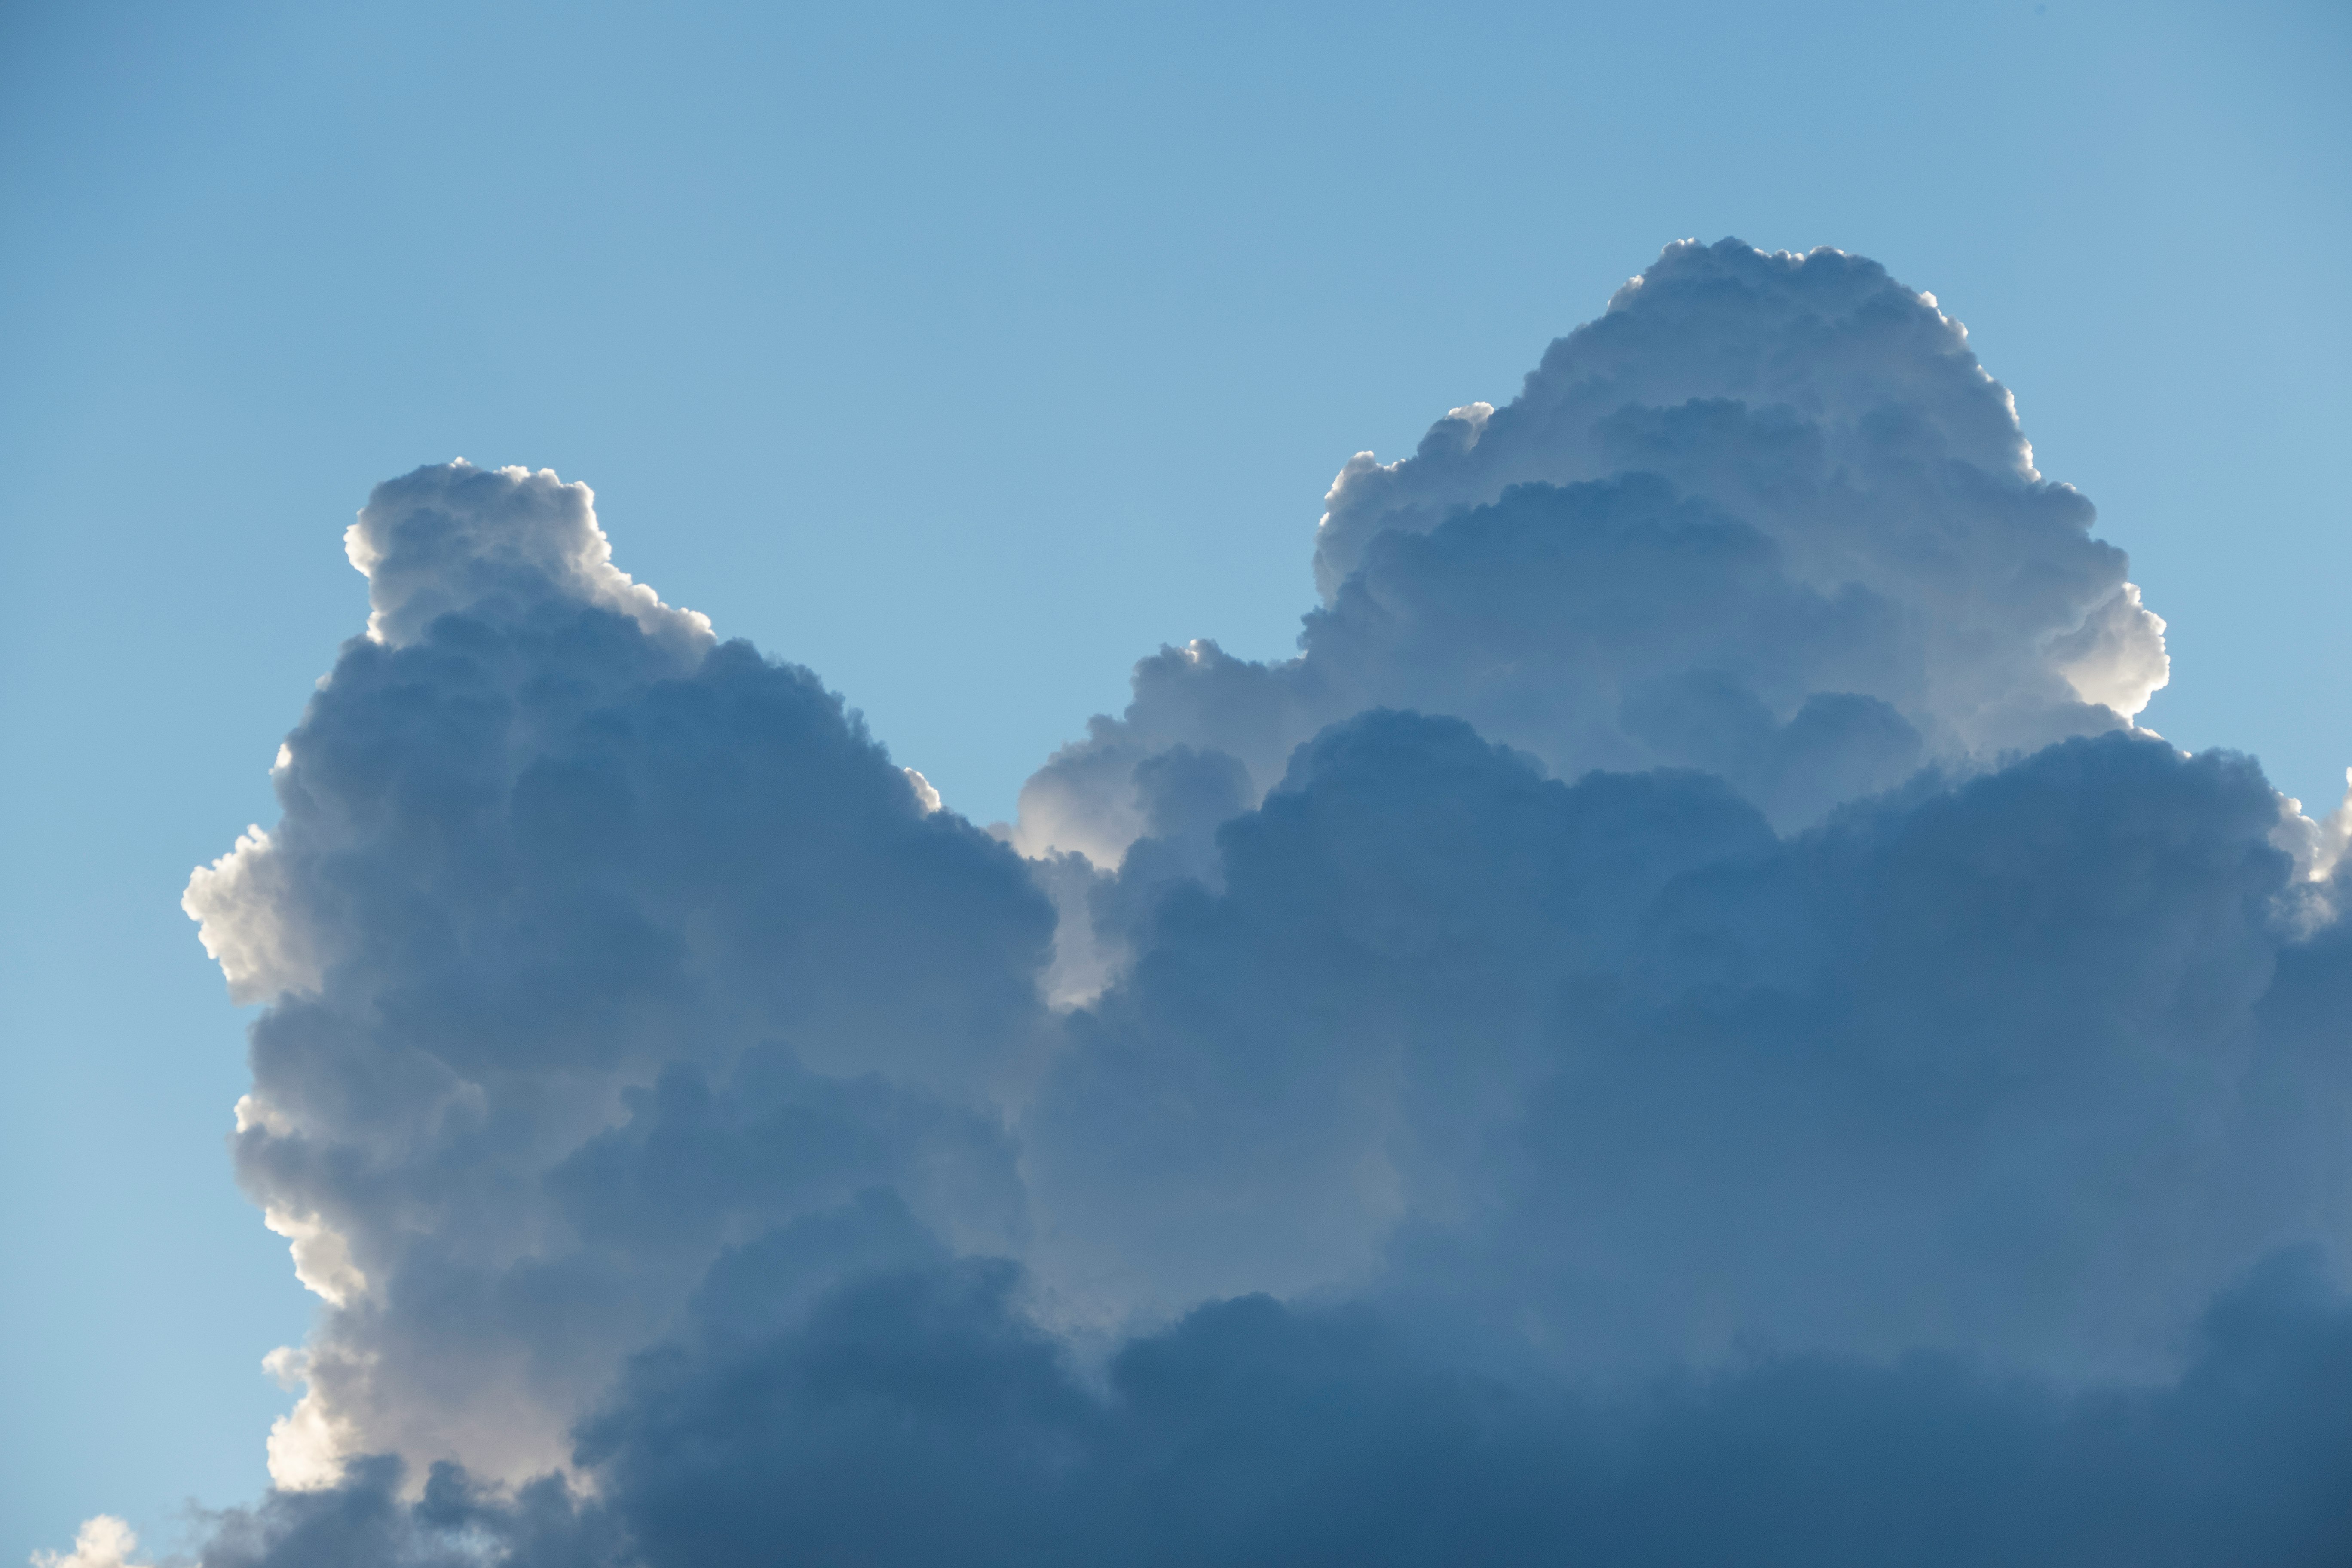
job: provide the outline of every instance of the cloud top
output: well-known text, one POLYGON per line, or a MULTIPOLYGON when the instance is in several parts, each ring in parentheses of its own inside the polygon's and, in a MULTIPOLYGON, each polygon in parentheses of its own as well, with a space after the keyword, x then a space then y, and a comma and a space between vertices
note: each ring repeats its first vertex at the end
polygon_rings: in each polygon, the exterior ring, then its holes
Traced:
POLYGON ((2090 537, 2091 505, 2035 470, 2010 395, 1974 359, 1960 325, 1872 262, 1832 250, 1771 255, 1729 241, 1675 245, 1616 295, 1606 314, 1552 344, 1515 400, 1450 410, 1409 457, 1386 464, 1359 453, 1334 480, 1315 547, 1323 605, 1307 617, 1297 658, 1267 666, 1235 660, 1207 643, 1167 650, 1136 667, 1133 704, 1055 756, 1024 791, 1018 842, 1033 853, 1060 847, 1114 867, 1150 815, 1138 764, 1175 746, 1234 756, 1260 794, 1279 777, 1291 750, 1326 724, 1376 705, 1456 712, 1568 776, 1596 767, 1698 766, 1733 780, 1785 828, 1811 825, 1838 802, 1891 786, 1925 762, 1972 767, 2064 737, 2125 726, 2168 676, 2160 619, 2143 606, 2122 552, 2090 537))
POLYGON ((593 491, 583 482, 563 483, 551 469, 479 468, 461 458, 444 466, 424 468, 378 487, 345 534, 346 555, 369 582, 371 606, 367 635, 379 643, 401 647, 416 641, 434 618, 500 602, 519 606, 549 602, 593 605, 626 615, 654 641, 683 656, 704 653, 714 642, 708 616, 666 606, 653 591, 612 565, 612 549, 594 515, 593 491))

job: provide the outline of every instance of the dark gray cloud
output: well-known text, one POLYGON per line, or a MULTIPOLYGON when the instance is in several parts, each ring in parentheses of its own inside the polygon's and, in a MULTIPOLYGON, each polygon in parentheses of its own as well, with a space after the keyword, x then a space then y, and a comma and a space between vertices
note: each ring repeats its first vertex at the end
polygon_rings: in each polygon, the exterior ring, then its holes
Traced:
MULTIPOLYGON (((1363 1308, 1298 1309, 1257 1295, 1202 1307, 1169 1329, 1126 1343, 1097 1379, 1073 1378, 1054 1342, 1017 1309, 1012 1265, 935 1265, 872 1273, 765 1334, 698 1326, 689 1342, 640 1358, 583 1441, 606 1489, 591 1500, 544 1479, 512 1493, 486 1492, 445 1467, 408 1503, 395 1460, 362 1460, 337 1489, 278 1495, 229 1522, 205 1558, 217 1568, 480 1563, 688 1565, 746 1560, 804 1563, 1417 1564, 1593 1561, 1620 1564, 2021 1565, 2259 1563, 2318 1568, 2342 1562, 2352 1489, 2352 1308, 2318 1277, 2308 1255, 2272 1258, 2222 1294, 2200 1321, 2185 1373, 2172 1385, 2066 1396, 1952 1358, 1756 1357, 1717 1372, 1602 1393, 1465 1373, 1363 1308)), ((717 1283, 723 1311, 766 1306, 776 1283, 747 1269, 717 1283)))
POLYGON ((1011 846, 946 811, 812 675, 714 636, 614 569, 584 488, 520 469, 426 468, 378 489, 348 541, 374 605, 278 759, 282 821, 194 877, 186 901, 239 997, 260 1001, 236 1168, 325 1305, 311 1342, 273 1360, 301 1398, 270 1438, 276 1490, 214 1523, 207 1565, 809 1563, 2315 1563, 2351 1557, 2352 1226, 2349 815, 2310 822, 2240 756, 2186 756, 2127 721, 2162 672, 2161 638, 2078 495, 2047 482, 1955 322, 1860 258, 1681 246, 1548 355, 1517 404, 1456 412, 1402 464, 1351 463, 1333 490, 1301 658, 1258 667, 1200 644, 1139 667, 1136 703, 1033 779, 1011 846))
POLYGON ((1375 712, 1319 735, 1261 807, 1222 829, 1223 893, 1178 882, 1150 909, 1127 979, 1071 1021, 1072 1042, 1022 1124, 1041 1257, 1113 1307, 1361 1285, 1430 1298, 1544 1360, 1579 1372, 1721 1354, 1743 1340, 1895 1355, 1924 1345, 1986 1353, 2057 1375, 2159 1375, 2211 1293, 2267 1250, 2344 1226, 2335 1133, 2352 1112, 2344 1075, 2260 1015, 2283 952, 2296 952, 2313 889, 2276 839, 2280 805, 2252 763, 2120 734, 2062 743, 2005 770, 1850 809, 1818 831, 1782 843, 1721 781, 1698 773, 1596 774, 1566 785, 1454 721, 1375 712))

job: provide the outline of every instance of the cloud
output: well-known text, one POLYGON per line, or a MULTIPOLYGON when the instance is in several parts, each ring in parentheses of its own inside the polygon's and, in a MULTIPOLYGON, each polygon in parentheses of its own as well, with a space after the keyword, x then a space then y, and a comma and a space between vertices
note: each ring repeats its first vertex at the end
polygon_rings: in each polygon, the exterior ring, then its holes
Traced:
POLYGON ((330 1309, 298 1365, 310 1391, 272 1440, 273 1472, 284 1485, 331 1479, 343 1458, 383 1448, 510 1476, 562 1462, 581 1405, 668 1316, 719 1248, 745 1227, 878 1181, 897 1184, 965 1245, 1014 1246, 1021 1216, 1012 1157, 988 1098, 1030 1074, 1045 1039, 1033 980, 1052 914, 1012 852, 931 804, 814 677, 728 643, 611 568, 583 486, 457 463, 381 486, 352 534, 352 557, 371 574, 371 634, 347 645, 273 773, 285 817, 192 882, 189 903, 241 998, 277 997, 253 1029, 254 1090, 238 1110, 237 1172, 330 1309))
POLYGON ((1324 605, 1307 617, 1297 658, 1268 666, 1234 659, 1207 642, 1163 651, 1136 667, 1133 703, 1055 756, 1024 790, 1017 841, 1032 853, 1059 847, 1111 867, 1144 826, 1135 764, 1177 744, 1236 757, 1261 793, 1280 776, 1291 749, 1327 724, 1374 705, 1446 711, 1539 757, 1557 775, 1679 764, 1722 773, 1785 827, 1811 825, 1837 802, 1893 785, 1924 761, 1982 765, 2013 750, 2124 725, 2168 678, 2162 621, 2142 606, 2121 552, 2089 537, 2089 502, 2036 471, 2009 395, 1974 360, 1961 326, 1867 260, 1830 250, 1768 256, 1731 241, 1676 245, 1612 300, 1607 314, 1553 343, 1515 402, 1451 410, 1409 458, 1385 465, 1360 453, 1334 480, 1315 552, 1324 605))
POLYGON ((226 977, 232 1000, 242 1004, 261 1001, 292 990, 314 991, 320 983, 319 963, 308 946, 308 929, 291 916, 289 892, 268 834, 256 826, 238 837, 231 852, 194 871, 181 906, 199 925, 199 940, 226 977))
POLYGON ((217 1520, 204 1562, 244 1565, 800 1562, 2336 1562, 2349 1550, 2352 1226, 2345 813, 2314 823, 2242 756, 2187 756, 2127 721, 2165 671, 2160 630, 2080 497, 2036 473, 2008 400, 1932 300, 1838 252, 1775 256, 1681 245, 1547 356, 1516 403, 1457 409, 1402 463, 1352 462, 1333 491, 1300 658, 1261 667, 1200 643, 1139 666, 1136 700, 1034 778, 1010 845, 968 824, 810 674, 729 642, 614 569, 584 486, 456 463, 380 486, 351 537, 373 606, 279 754, 280 822, 193 878, 187 904, 239 998, 263 1000, 234 1145, 238 1174, 322 1301, 317 1331, 269 1363, 301 1397, 271 1436, 272 1493, 217 1520))
POLYGON ((103 1513, 88 1520, 79 1528, 72 1551, 64 1553, 37 1549, 29 1558, 34 1568, 136 1568, 130 1559, 137 1550, 137 1537, 124 1521, 103 1513))
POLYGON ((589 1447, 614 1441, 612 1501, 656 1562, 705 1562, 751 1542, 790 1544, 817 1561, 1422 1563, 1538 1561, 2074 1563, 2088 1560, 2322 1562, 2341 1542, 2352 1442, 2336 1411, 2352 1384, 2352 1313, 2289 1254, 2252 1272, 2207 1314, 2188 1373, 2169 1389, 2067 1399, 1937 1356, 1872 1364, 1829 1357, 1760 1357, 1717 1373, 1603 1394, 1463 1373, 1357 1309, 1295 1310, 1261 1296, 1220 1302, 1121 1349, 1097 1394, 1059 1373, 1050 1346, 1011 1308, 1003 1279, 967 1268, 884 1276, 842 1296, 778 1339, 691 1363, 648 1361, 589 1447))
MULTIPOLYGON (((2067 1396, 1950 1358, 1754 1357, 1730 1368, 1607 1393, 1464 1373, 1360 1308, 1292 1308, 1260 1295, 1215 1303, 1122 1347, 1097 1380, 1072 1376, 1054 1343, 1019 1310, 1010 1265, 939 1264, 878 1271, 760 1332, 711 1327, 634 1365, 618 1398, 583 1435, 607 1489, 590 1500, 547 1481, 499 1494, 442 1468, 407 1505, 394 1461, 363 1463, 333 1492, 279 1495, 232 1522, 206 1561, 225 1567, 479 1562, 487 1547, 524 1562, 686 1564, 773 1556, 814 1563, 1754 1563, 2074 1565, 2087 1562, 2326 1563, 2341 1561, 2352 1440, 2339 1412, 2352 1387, 2352 1308, 2316 1277, 2309 1256, 2289 1252, 2252 1270, 2203 1316, 2187 1373, 2170 1386, 2067 1396)), ((764 1280, 723 1280, 706 1310, 762 1310, 764 1280)))
POLYGON ((1849 811, 1819 831, 1783 843, 1719 780, 1698 774, 1593 775, 1567 785, 1454 721, 1374 712, 1319 735, 1262 807, 1222 829, 1223 893, 1179 883, 1150 912, 1129 976, 1083 1014, 1023 1128, 1041 1252, 1113 1309, 1177 1309, 1208 1296, 1358 1286, 1425 1298, 1444 1281, 1445 1310, 1576 1372, 1721 1356, 1741 1341, 1893 1355, 1922 1345, 1986 1354, 2061 1376, 2167 1374, 2177 1340, 2215 1291, 2272 1247, 2345 1228, 2331 1119, 2352 1113, 2342 1077, 2263 1026, 2259 1010, 2308 896, 2274 837, 2279 803, 2251 763, 2122 734, 2063 742, 2005 770, 1849 811))
POLYGON ((492 609, 512 614, 549 604, 591 606, 627 616, 650 641, 688 658, 708 651, 714 640, 707 616, 664 605, 653 591, 611 565, 611 548, 593 512, 593 493, 584 483, 563 484, 551 470, 482 469, 459 459, 445 467, 423 468, 380 487, 345 534, 346 555, 370 582, 371 611, 366 635, 377 643, 398 647, 416 643, 445 615, 492 609))

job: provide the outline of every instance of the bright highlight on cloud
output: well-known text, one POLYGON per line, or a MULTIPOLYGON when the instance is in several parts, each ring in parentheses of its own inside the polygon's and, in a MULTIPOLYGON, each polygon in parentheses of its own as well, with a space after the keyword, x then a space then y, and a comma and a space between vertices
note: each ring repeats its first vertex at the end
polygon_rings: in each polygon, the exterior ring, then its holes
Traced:
MULTIPOLYGON (((238 1173, 322 1305, 311 1341, 271 1358, 299 1398, 268 1439, 276 1490, 219 1524, 207 1565, 1228 1563, 2314 1563, 2351 1555, 2352 929, 2341 921, 2346 813, 2313 823, 2236 755, 2185 756, 2131 723, 2167 673, 2162 628, 2075 491, 2047 480, 1958 323, 1860 258, 1775 255, 1680 244, 1546 356, 1514 403, 1454 409, 1405 460, 1351 459, 1330 492, 1299 657, 1258 666, 1198 643, 1139 664, 1132 703, 1039 771, 1007 843, 972 827, 807 672, 727 642, 614 569, 585 488, 516 468, 428 468, 378 488, 349 540, 374 606, 280 752, 281 821, 193 877, 186 904, 239 999, 264 1000, 234 1145, 238 1173)), ((72 1563, 126 1554, 95 1521, 72 1563)))

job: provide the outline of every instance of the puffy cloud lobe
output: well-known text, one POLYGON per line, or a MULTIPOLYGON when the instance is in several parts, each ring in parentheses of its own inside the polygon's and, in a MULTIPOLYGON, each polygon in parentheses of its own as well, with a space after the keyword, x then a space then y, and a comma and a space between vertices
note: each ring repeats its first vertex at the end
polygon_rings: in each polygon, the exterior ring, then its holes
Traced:
POLYGON ((317 958, 310 950, 308 928, 289 917, 291 890, 286 886, 282 863, 273 853, 268 835, 257 826, 239 837, 230 853, 194 871, 182 901, 184 911, 199 922, 199 937, 209 956, 221 965, 233 1000, 243 1005, 264 1000, 288 991, 317 989, 320 977, 317 958))
POLYGON ((1367 1285, 1483 1324, 1480 1342, 1579 1372, 1720 1357, 1743 1340, 1889 1355, 1933 1345, 2067 1377, 2169 1375, 2179 1336, 2220 1287, 2274 1246, 2352 1235, 2335 1132, 2352 1113, 2343 1076, 2262 1028, 2259 1010, 2304 909, 2292 858, 2273 844, 2278 802, 2251 763, 2120 735, 2063 743, 2008 770, 1859 810, 1784 844, 1720 781, 1699 774, 1593 775, 1568 786, 1454 721, 1375 712, 1318 736, 1261 808, 1222 830, 1223 894, 1179 882, 1151 908, 1130 975, 1072 1022, 1073 1042, 1023 1126, 1043 1258, 1097 1310, 1175 1310, 1206 1296, 1367 1285))
POLYGON ((396 647, 414 643, 443 614, 473 610, 520 612, 551 602, 591 605, 628 616, 650 640, 688 659, 709 649, 714 641, 708 617, 663 605, 654 592, 611 565, 611 545, 594 518, 593 491, 583 483, 563 484, 551 469, 534 473, 514 467, 486 472, 460 459, 444 467, 422 468, 380 487, 344 536, 347 557, 371 582, 370 638, 396 647))
POLYGON ((262 998, 236 1164, 326 1307, 310 1343, 271 1363, 307 1392, 272 1439, 276 1491, 217 1523, 208 1564, 1170 1562, 2334 1563, 2350 1551, 2352 1311, 2337 1281, 2352 1217, 2345 813, 2310 822, 2241 757, 2187 757, 2124 724, 2162 648, 2081 499, 2035 475, 2008 404, 1935 307, 1857 258, 1680 247, 1548 359, 1516 405, 1458 410, 1402 465, 1351 465, 1321 537, 1328 594, 1297 662, 1261 668, 1198 645, 1141 666, 1136 704, 1033 780, 1017 856, 947 809, 808 674, 724 643, 613 569, 584 489, 520 470, 425 469, 378 489, 352 537, 375 606, 279 756, 281 821, 193 879, 188 905, 240 995, 262 998))
POLYGON ((89 1520, 80 1526, 73 1548, 66 1553, 37 1550, 31 1554, 32 1568, 137 1568, 129 1561, 137 1549, 137 1537, 124 1521, 103 1513, 89 1520))
POLYGON ((310 1389, 272 1446, 282 1482, 331 1479, 344 1456, 383 1449, 516 1477, 562 1460, 570 1424, 629 1350, 655 1334, 735 1231, 877 1181, 899 1184, 949 1236, 1001 1249, 1017 1242, 1021 1209, 1001 1128, 979 1105, 1033 1069, 1042 1038, 1033 984, 1052 917, 1012 853, 926 801, 814 678, 709 636, 611 568, 583 487, 458 465, 420 471, 379 489, 352 535, 377 605, 369 637, 348 644, 275 770, 284 821, 193 882, 190 902, 241 995, 281 992, 253 1030, 254 1090, 239 1111, 237 1170, 331 1310, 306 1354, 279 1363, 310 1389))
POLYGON ((1815 822, 1834 803, 1893 785, 1925 760, 1966 763, 2126 723, 2168 676, 2161 620, 2142 606, 2120 552, 2088 537, 2091 506, 2035 471, 2009 395, 1978 365, 1960 326, 1869 261, 1828 250, 1770 257, 1730 241, 1675 246, 1612 300, 1607 314, 1553 344, 1515 402, 1453 410, 1409 458, 1387 466, 1360 454, 1334 482, 1315 556, 1325 605, 1307 618, 1298 658, 1262 667, 1200 643, 1140 663, 1130 708, 1056 755, 1023 793, 1020 843, 1078 851, 1108 867, 1144 830, 1134 766, 1172 744, 1224 751, 1244 763, 1261 792, 1280 777, 1290 749, 1327 724, 1373 705, 1453 711, 1570 777, 1590 769, 1694 765, 1733 778, 1783 827, 1815 822))
POLYGON ((1073 1042, 1024 1126, 1049 1254, 1069 1248, 1071 1275, 1152 1283, 1113 1295, 1173 1306, 1206 1294, 1303 1289, 1365 1268, 1412 1198, 1414 1160, 1441 1171, 1542 1071, 1541 1025, 1563 963, 1604 964, 1624 931, 1622 918, 1682 869, 1773 843, 1753 809, 1706 775, 1549 782, 1529 759, 1495 749, 1461 722, 1381 713, 1328 731, 1303 751, 1289 783, 1222 831, 1223 895, 1179 880, 1150 903, 1133 973, 1070 1025, 1073 1042))

